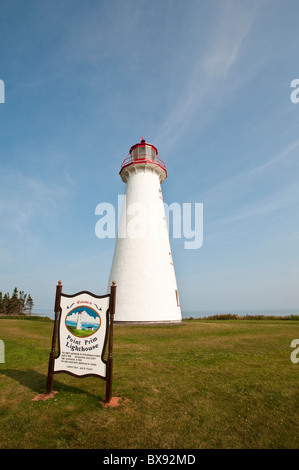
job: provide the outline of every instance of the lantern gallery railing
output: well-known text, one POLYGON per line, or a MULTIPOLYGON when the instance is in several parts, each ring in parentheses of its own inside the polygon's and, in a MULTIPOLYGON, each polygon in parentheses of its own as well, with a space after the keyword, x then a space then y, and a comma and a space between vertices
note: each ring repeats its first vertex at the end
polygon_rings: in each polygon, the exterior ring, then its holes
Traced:
POLYGON ((138 152, 138 154, 135 154, 134 151, 127 156, 124 160, 121 166, 121 170, 120 171, 125 167, 132 163, 136 162, 137 163, 145 163, 147 162, 157 164, 165 170, 166 170, 165 162, 157 155, 150 152, 150 149, 146 150, 142 153, 138 152))

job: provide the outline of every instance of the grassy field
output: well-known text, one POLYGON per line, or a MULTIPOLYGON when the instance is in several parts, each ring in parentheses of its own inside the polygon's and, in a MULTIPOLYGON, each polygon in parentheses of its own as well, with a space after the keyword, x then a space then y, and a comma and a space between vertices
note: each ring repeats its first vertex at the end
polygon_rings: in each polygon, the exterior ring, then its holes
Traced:
POLYGON ((99 401, 105 395, 105 381, 91 377, 81 379, 65 374, 55 374, 53 388, 59 392, 52 400, 35 402, 31 399, 45 389, 48 359, 50 350, 53 322, 6 319, 0 319, 0 337, 5 343, 5 363, 0 364, 0 448, 121 449, 172 449, 231 448, 263 449, 299 448, 299 399, 298 388, 299 364, 293 364, 290 359, 292 339, 299 338, 299 322, 286 320, 190 320, 178 325, 142 326, 116 325, 114 331, 114 371, 113 394, 130 400, 118 408, 103 408, 99 401))

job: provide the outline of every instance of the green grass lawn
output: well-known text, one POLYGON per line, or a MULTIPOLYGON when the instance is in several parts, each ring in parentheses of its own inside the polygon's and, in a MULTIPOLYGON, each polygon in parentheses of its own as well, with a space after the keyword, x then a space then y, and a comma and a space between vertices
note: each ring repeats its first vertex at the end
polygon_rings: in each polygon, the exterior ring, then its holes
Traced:
POLYGON ((69 326, 67 327, 70 332, 76 336, 81 337, 87 337, 94 333, 94 331, 88 330, 79 330, 75 327, 73 326, 69 326))
POLYGON ((143 326, 116 325, 114 329, 114 369, 113 394, 130 400, 118 408, 103 408, 99 401, 105 394, 105 381, 92 377, 80 379, 66 374, 54 374, 55 398, 44 402, 31 400, 45 389, 53 322, 12 319, 0 319, 0 337, 5 343, 5 363, 0 364, 0 448, 67 448, 142 449, 258 448, 299 448, 299 399, 298 388, 299 364, 293 364, 290 359, 292 339, 299 338, 299 322, 284 320, 190 320, 177 325, 143 326))

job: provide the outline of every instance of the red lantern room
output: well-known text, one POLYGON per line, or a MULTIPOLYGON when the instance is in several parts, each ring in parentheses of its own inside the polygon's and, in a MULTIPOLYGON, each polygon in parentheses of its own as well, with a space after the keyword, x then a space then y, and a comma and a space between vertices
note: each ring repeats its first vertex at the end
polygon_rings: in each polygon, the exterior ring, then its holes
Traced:
POLYGON ((167 176, 167 173, 164 161, 159 157, 157 148, 153 145, 147 142, 142 138, 141 142, 132 146, 127 157, 126 157, 121 166, 120 175, 124 182, 126 182, 127 178, 124 171, 129 169, 128 167, 132 166, 136 168, 142 166, 155 169, 161 174, 161 182, 165 180, 167 176))
POLYGON ((129 152, 133 160, 140 159, 149 158, 154 161, 156 160, 158 153, 158 151, 156 147, 151 144, 146 143, 144 139, 142 138, 141 142, 136 144, 132 146, 129 152))

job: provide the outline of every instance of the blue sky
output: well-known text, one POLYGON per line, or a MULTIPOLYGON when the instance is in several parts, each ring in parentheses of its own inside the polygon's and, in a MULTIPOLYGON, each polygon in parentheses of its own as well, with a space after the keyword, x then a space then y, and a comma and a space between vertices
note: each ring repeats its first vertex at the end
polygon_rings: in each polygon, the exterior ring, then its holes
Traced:
POLYGON ((169 177, 162 185, 165 202, 202 202, 204 209, 204 244, 199 250, 184 250, 184 239, 171 239, 182 310, 186 312, 213 310, 299 309, 299 215, 299 105, 291 101, 291 80, 299 78, 298 27, 299 4, 297 0, 225 0, 85 0, 2 0, 0 4, 0 78, 5 82, 5 103, 0 105, 0 181, 1 185, 0 290, 12 292, 14 287, 30 292, 35 302, 35 311, 53 308, 56 282, 62 279, 65 293, 71 294, 85 289, 99 295, 105 293, 112 260, 115 239, 98 239, 95 234, 95 208, 101 202, 117 203, 117 195, 124 193, 125 187, 118 174, 120 166, 130 147, 143 137, 156 146, 167 167, 169 177))

